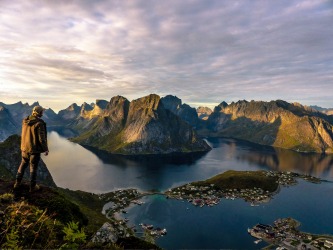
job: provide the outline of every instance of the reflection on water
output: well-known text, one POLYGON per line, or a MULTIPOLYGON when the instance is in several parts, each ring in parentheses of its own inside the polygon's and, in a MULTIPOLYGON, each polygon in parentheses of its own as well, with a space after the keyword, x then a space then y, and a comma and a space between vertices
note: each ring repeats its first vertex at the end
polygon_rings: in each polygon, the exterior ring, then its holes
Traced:
MULTIPOLYGON (((49 142, 50 154, 46 157, 42 157, 47 165, 57 185, 61 187, 69 188, 75 190, 77 189, 97 193, 110 191, 122 188, 136 188, 144 190, 159 190, 168 188, 174 183, 183 183, 187 180, 186 175, 190 166, 195 166, 197 160, 198 160, 205 154, 188 154, 184 157, 177 156, 169 157, 123 157, 118 155, 114 155, 93 149, 89 150, 62 137, 57 132, 53 131, 48 135, 49 142)), ((192 174, 192 178, 201 178, 196 175, 201 175, 200 171, 192 174)))
POLYGON ((284 171, 299 172, 299 173, 312 175, 318 177, 332 179, 333 175, 333 155, 329 155, 312 153, 299 153, 294 151, 277 148, 270 148, 262 149, 255 150, 255 146, 253 145, 254 149, 250 151, 243 151, 239 153, 237 159, 259 165, 260 166, 269 168, 271 170, 280 171, 284 171))
POLYGON ((145 165, 149 167, 160 167, 166 165, 195 165, 196 161, 203 157, 208 152, 201 152, 182 154, 155 155, 123 155, 111 154, 107 152, 99 150, 95 148, 87 146, 83 146, 87 149, 95 154, 98 158, 102 160, 104 164, 108 164, 122 166, 124 167, 129 166, 140 166, 145 165))
POLYGON ((208 142, 214 148, 207 153, 163 156, 145 156, 135 157, 114 155, 94 149, 83 147, 69 141, 54 131, 49 133, 50 155, 43 158, 58 186, 73 189, 78 189, 91 192, 106 192, 121 188, 137 188, 141 190, 165 190, 189 182, 206 179, 229 169, 240 170, 251 170, 266 169, 285 171, 292 171, 312 175, 326 179, 333 180, 333 155, 303 154, 287 150, 277 149, 270 147, 260 146, 246 142, 223 138, 209 138, 208 142))

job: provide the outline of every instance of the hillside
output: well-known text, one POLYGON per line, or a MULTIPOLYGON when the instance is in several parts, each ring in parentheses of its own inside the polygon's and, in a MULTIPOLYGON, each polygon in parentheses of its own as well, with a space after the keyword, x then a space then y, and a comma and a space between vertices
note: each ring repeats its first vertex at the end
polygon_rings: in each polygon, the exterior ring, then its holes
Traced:
POLYGON ((116 192, 107 193, 100 195, 79 191, 74 191, 57 187, 52 177, 43 161, 40 161, 37 177, 38 183, 41 189, 33 193, 29 193, 29 171, 26 171, 21 187, 17 190, 13 190, 16 172, 21 159, 20 148, 20 137, 17 135, 12 135, 0 144, 0 235, 0 249, 58 249, 61 247, 68 249, 78 248, 97 249, 103 248, 122 249, 132 249, 137 247, 143 249, 159 249, 156 245, 144 241, 134 236, 134 232, 121 222, 113 218, 113 214, 109 214, 107 218, 102 212, 104 205, 109 202, 120 203, 124 206, 128 206, 132 199, 136 199, 140 194, 131 190, 121 190, 121 194, 125 194, 124 199, 119 200, 120 195, 116 192), (100 231, 103 225, 111 225, 108 233, 101 238, 96 236, 96 232, 100 231), (66 235, 65 231, 75 233, 66 235), (112 237, 113 242, 108 238, 103 237, 112 237), (126 197, 126 205, 123 204, 126 197), (85 236, 79 240, 82 235, 85 236), (95 235, 94 240, 91 239, 95 235))
POLYGON ((159 247, 134 236, 134 232, 112 217, 108 218, 101 213, 104 204, 117 195, 112 192, 101 195, 94 194, 81 191, 75 191, 54 187, 52 188, 42 185, 40 190, 32 194, 28 193, 29 187, 28 182, 24 182, 21 188, 13 192, 12 188, 13 184, 13 180, 0 179, 0 214, 1 218, 0 225, 0 248, 14 249, 107 249, 131 249, 135 248, 146 249, 159 249, 159 247), (102 231, 103 225, 109 225, 109 231, 102 231))
POLYGON ((197 184, 212 184, 216 185, 219 189, 247 189, 260 188, 265 191, 273 192, 277 190, 278 186, 277 182, 278 178, 269 176, 263 171, 238 171, 230 170, 215 176, 202 182, 198 182, 197 184))
POLYGON ((254 101, 249 102, 245 101, 239 101, 229 105, 224 102, 217 106, 206 122, 206 129, 199 131, 199 134, 209 136, 223 136, 246 140, 256 143, 295 150, 304 152, 333 153, 333 132, 332 117, 328 116, 324 114, 296 103, 292 104, 279 100, 270 102, 254 101))
POLYGON ((164 107, 160 97, 153 94, 129 102, 126 98, 119 96, 113 97, 107 105, 103 107, 95 106, 90 112, 86 112, 77 119, 71 126, 81 132, 80 136, 72 139, 72 141, 97 148, 114 153, 121 154, 162 154, 179 152, 184 153, 189 152, 206 151, 210 150, 208 144, 197 136, 193 128, 179 117, 164 107))

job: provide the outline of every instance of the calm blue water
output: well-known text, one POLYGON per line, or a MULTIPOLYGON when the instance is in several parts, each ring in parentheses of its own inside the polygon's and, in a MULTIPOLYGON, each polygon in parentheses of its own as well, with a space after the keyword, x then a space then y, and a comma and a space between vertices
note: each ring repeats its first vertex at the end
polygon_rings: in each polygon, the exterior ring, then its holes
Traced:
MULTIPOLYGON (((310 174, 333 182, 333 157, 314 154, 302 154, 290 151, 258 146, 250 143, 228 139, 207 139, 213 149, 206 154, 168 157, 128 158, 112 156, 99 151, 91 151, 68 141, 54 132, 49 133, 50 155, 43 158, 58 186, 98 193, 110 191, 122 188, 137 188, 144 191, 149 190, 158 190, 162 191, 189 182, 205 179, 230 169, 239 170, 255 170, 259 169, 289 171, 310 174)), ((302 223, 301 230, 316 233, 333 234, 333 183, 314 184, 300 181, 297 186, 282 189, 269 203, 253 207, 241 200, 222 200, 218 206, 198 208, 186 202, 167 199, 163 196, 157 195, 144 198, 145 205, 131 207, 126 215, 130 220, 130 224, 148 223, 168 230, 168 235, 157 239, 157 244, 166 249, 192 248, 237 249, 254 249, 262 247, 263 243, 255 245, 252 238, 247 232, 247 228, 252 226, 259 222, 269 224, 281 217, 293 217, 302 223)))

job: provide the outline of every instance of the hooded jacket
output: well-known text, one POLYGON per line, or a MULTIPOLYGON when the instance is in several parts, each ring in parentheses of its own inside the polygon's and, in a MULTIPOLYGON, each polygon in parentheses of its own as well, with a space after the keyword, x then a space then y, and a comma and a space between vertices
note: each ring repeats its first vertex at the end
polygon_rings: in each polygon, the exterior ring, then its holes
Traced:
POLYGON ((48 151, 46 123, 41 119, 36 116, 31 115, 22 120, 22 133, 21 146, 21 150, 27 153, 42 153, 48 151))

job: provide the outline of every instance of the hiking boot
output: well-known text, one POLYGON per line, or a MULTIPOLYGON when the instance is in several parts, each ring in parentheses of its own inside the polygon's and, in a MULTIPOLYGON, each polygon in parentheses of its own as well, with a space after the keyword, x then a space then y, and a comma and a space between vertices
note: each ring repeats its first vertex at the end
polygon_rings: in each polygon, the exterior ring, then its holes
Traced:
POLYGON ((39 185, 36 185, 32 187, 31 186, 29 192, 35 192, 41 189, 39 185))
POLYGON ((15 181, 13 189, 14 187, 15 191, 17 189, 21 186, 21 183, 17 181, 15 181))

